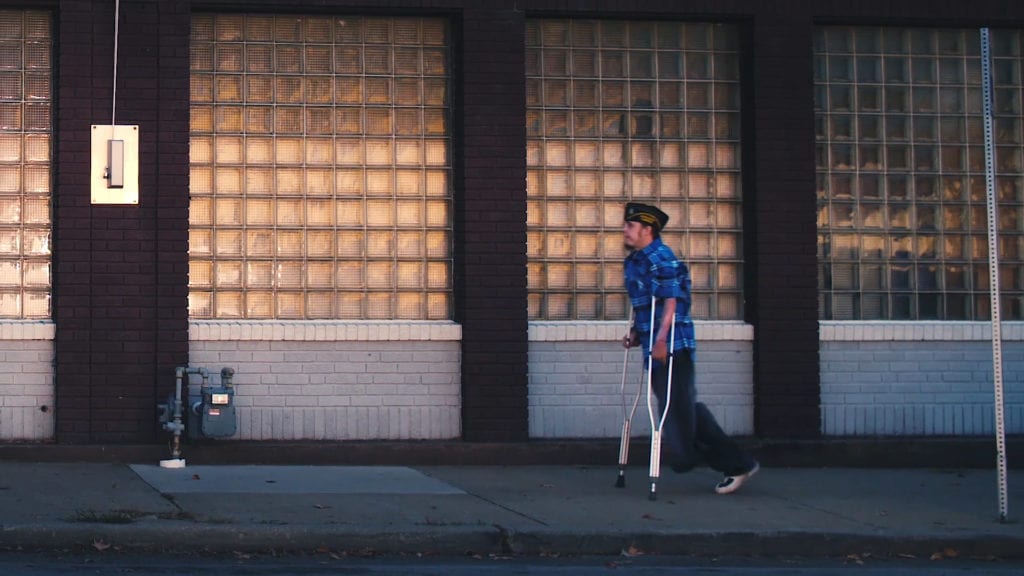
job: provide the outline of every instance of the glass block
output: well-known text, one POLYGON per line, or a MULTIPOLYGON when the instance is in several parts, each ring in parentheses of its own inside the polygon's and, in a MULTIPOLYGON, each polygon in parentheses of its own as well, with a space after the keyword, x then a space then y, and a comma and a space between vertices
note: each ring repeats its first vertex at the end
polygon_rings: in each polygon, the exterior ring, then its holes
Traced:
POLYGON ((240 226, 243 222, 243 206, 241 198, 217 198, 215 201, 215 224, 219 226, 240 226))
POLYGON ((397 294, 396 317, 400 319, 421 319, 425 318, 426 295, 418 292, 401 292, 397 294))
POLYGON ((451 227, 450 204, 446 201, 427 201, 426 206, 426 225, 429 227, 451 227))
POLYGON ((278 199, 276 209, 276 222, 278 226, 296 227, 304 225, 304 208, 303 201, 298 199, 278 199))
POLYGON ((274 123, 275 131, 279 134, 301 134, 304 130, 304 118, 303 109, 297 106, 280 106, 275 109, 274 123))
POLYGON ((620 260, 627 254, 623 245, 623 237, 619 231, 614 233, 605 233, 601 234, 601 257, 608 259, 620 260))
POLYGON ((338 200, 336 203, 336 219, 339 227, 362 227, 365 221, 364 216, 364 205, 362 200, 338 200))
POLYGON ((392 140, 368 140, 365 141, 366 151, 366 164, 379 166, 382 165, 390 165, 394 163, 393 146, 392 140))
POLYGON ((423 179, 423 174, 418 170, 395 170, 395 195, 400 196, 422 197, 425 193, 423 179))
POLYGON ((391 289, 395 288, 395 268, 393 263, 389 262, 368 262, 366 265, 366 279, 367 287, 371 289, 391 289))
MULTIPOLYGON (((447 115, 446 110, 428 109, 423 111, 423 128, 422 130, 425 135, 436 136, 448 134, 448 126, 447 115)), ((414 134, 418 130, 414 127, 410 127, 407 132, 400 123, 399 126, 400 133, 407 133, 414 134)))
POLYGON ((394 298, 392 294, 388 293, 371 293, 367 295, 367 317, 370 319, 389 319, 394 318, 394 298))
POLYGON ((685 190, 681 173, 677 172, 660 171, 657 176, 657 186, 659 196, 663 198, 680 198, 685 197, 685 190))
POLYGON ((418 258, 423 256, 425 252, 425 241, 423 232, 402 231, 397 232, 397 245, 396 256, 400 258, 418 258))
POLYGON ((437 231, 428 231, 426 234, 427 258, 451 258, 451 240, 447 232, 437 231))
POLYGON ((337 295, 337 317, 343 319, 364 319, 363 308, 364 301, 362 293, 350 293, 341 293, 337 295))
POLYGON ((275 159, 278 164, 301 164, 303 160, 303 140, 296 138, 289 138, 279 137, 274 140, 275 152, 275 159))
POLYGON ((214 280, 215 286, 219 288, 242 288, 242 262, 237 260, 221 260, 214 263, 214 271, 215 269, 214 280))
POLYGON ((738 169, 740 165, 739 158, 739 147, 734 144, 717 144, 714 149, 715 153, 715 167, 718 169, 738 169))
MULTIPOLYGON (((272 164, 274 161, 274 149, 275 141, 269 138, 257 137, 247 137, 245 140, 245 159, 248 164, 272 164)), ((282 139, 286 142, 287 149, 278 148, 283 153, 294 153, 294 141, 282 139)), ((279 146, 282 142, 278 142, 279 146)))
POLYGON ((548 258, 570 258, 572 251, 572 237, 570 233, 549 231, 545 235, 545 256, 548 258))
MULTIPOLYGON (((191 198, 189 205, 189 221, 190 225, 201 226, 213 225, 213 205, 211 199, 207 198, 191 198)), ((11 199, 0 199, 0 219, 6 222, 11 221, 18 221, 10 219, 14 216, 20 217, 20 213, 12 213, 13 206, 11 199)))
POLYGON ((249 229, 245 231, 246 239, 246 255, 249 257, 270 257, 274 256, 275 236, 273 230, 263 229, 249 229))
POLYGON ((333 163, 333 152, 334 142, 328 138, 307 138, 305 142, 305 159, 307 165, 329 165, 333 163))
POLYGON ((339 257, 350 258, 361 258, 364 254, 364 234, 360 231, 339 231, 337 234, 337 252, 339 257))
POLYGON ((363 165, 363 141, 358 139, 349 139, 339 138, 335 140, 335 151, 338 165, 363 165))
POLYGON ((656 193, 656 185, 655 174, 652 172, 633 172, 630 176, 630 184, 632 193, 634 197, 653 197, 656 193))
POLYGON ((712 258, 714 255, 714 245, 713 234, 709 233, 693 233, 689 235, 688 241, 689 247, 687 251, 687 256, 692 259, 705 258, 712 258))
POLYGON ((329 258, 334 256, 336 252, 334 246, 335 233, 327 230, 315 230, 311 231, 306 231, 306 256, 310 258, 329 258))
POLYGON ((448 105, 448 89, 446 81, 442 79, 434 79, 428 78, 423 80, 423 103, 427 106, 442 107, 448 105))
POLYGON ((711 304, 712 294, 707 294, 696 293, 692 295, 691 314, 692 318, 699 320, 711 319, 711 304))
POLYGON ((358 289, 365 287, 364 272, 366 269, 362 261, 339 261, 337 264, 337 279, 336 284, 339 288, 358 289))
POLYGON ((51 296, 49 290, 43 291, 35 291, 25 290, 23 294, 23 315, 27 318, 48 318, 51 316, 50 307, 50 302, 51 296))
MULTIPOLYGON (((212 231, 192 228, 189 229, 189 254, 192 256, 200 256, 212 254, 212 231)), ((0 234, 0 253, 17 253, 20 249, 20 238, 16 235, 8 235, 0 234)))
POLYGON ((333 284, 335 275, 333 262, 313 261, 315 262, 307 262, 305 266, 306 270, 306 278, 305 283, 306 287, 314 289, 333 288, 333 284))
POLYGON ((403 201, 397 202, 397 225, 400 227, 422 227, 424 223, 423 208, 423 203, 420 201, 403 201))
POLYGON ((955 236, 945 235, 943 238, 943 257, 947 259, 961 259, 965 257, 965 239, 961 236, 955 236))
POLYGON ((579 201, 575 203, 575 225, 578 227, 600 227, 602 222, 602 215, 600 205, 595 202, 587 202, 579 201))
POLYGON ((423 74, 426 76, 445 76, 449 71, 449 65, 447 65, 447 50, 438 48, 423 48, 423 74))
POLYGON ((331 196, 333 193, 333 188, 335 173, 330 169, 318 169, 308 168, 305 172, 305 187, 306 195, 310 197, 317 196, 331 196))
POLYGON ((336 78, 335 87, 335 100, 337 104, 359 105, 364 103, 364 79, 361 77, 353 77, 345 76, 336 78))
MULTIPOLYGON (((884 281, 884 265, 876 264, 862 264, 860 267, 860 276, 859 281, 861 290, 881 290, 885 288, 884 281)), ((848 285, 856 286, 855 282, 848 285)))
POLYGON ((304 171, 300 168, 279 168, 274 172, 276 191, 278 195, 299 195, 303 193, 304 171))
POLYGON ((280 260, 275 263, 275 284, 278 288, 285 289, 300 289, 303 287, 304 263, 300 261, 284 260, 280 260))
POLYGON ((301 231, 279 230, 275 232, 276 252, 279 257, 291 257, 295 258, 300 257, 304 254, 304 233, 301 231))
POLYGON ((301 292, 285 292, 281 291, 276 293, 275 297, 276 309, 276 313, 275 317, 289 319, 300 319, 305 318, 304 306, 305 302, 304 294, 301 292))
POLYGON ((590 233, 580 232, 576 234, 574 254, 575 258, 580 259, 593 259, 600 258, 600 253, 599 249, 600 243, 600 235, 595 233, 590 233))
POLYGON ((607 168, 616 168, 625 167, 626 163, 624 143, 612 141, 604 141, 602 144, 602 158, 603 166, 607 168))
POLYGON ((600 289, 601 275, 601 267, 599 264, 585 263, 577 263, 575 266, 574 280, 576 289, 581 290, 594 291, 600 289))
MULTIPOLYGON (((188 296, 188 302, 189 316, 193 318, 208 318, 212 317, 212 292, 202 292, 190 290, 188 296)), ((0 300, 1 305, 3 300, 0 300)))
POLYGON ((654 146, 652 142, 632 142, 630 145, 630 166, 635 168, 640 167, 651 167, 654 163, 654 146))
POLYGON ((366 234, 366 246, 367 256, 371 258, 389 258, 394 256, 395 249, 394 240, 394 232, 390 231, 371 231, 366 234))
POLYGON ((35 230, 27 229, 23 231, 23 250, 25 255, 32 256, 44 256, 50 254, 51 239, 49 230, 35 230))
POLYGON ((188 264, 188 287, 209 288, 213 287, 213 262, 206 260, 189 259, 188 264))
POLYGON ((548 140, 545 146, 545 162, 547 166, 566 166, 570 165, 569 155, 569 151, 571 144, 567 141, 558 141, 548 140))
POLYGON ((536 262, 528 262, 527 267, 527 286, 530 291, 538 291, 543 290, 546 284, 544 277, 544 264, 536 262))
POLYGON ((545 207, 545 222, 548 227, 555 227, 564 228, 572 225, 572 205, 570 202, 548 201, 545 207))
POLYGON ((219 256, 242 256, 242 231, 234 230, 219 230, 215 232, 214 243, 214 253, 219 256))
POLYGON ((242 169, 235 167, 219 167, 215 169, 215 192, 219 195, 223 194, 227 195, 242 194, 242 169))
POLYGON ((368 135, 374 135, 387 136, 394 133, 394 127, 392 119, 392 110, 388 109, 373 108, 366 111, 365 130, 368 135))
POLYGON ((239 318, 243 317, 243 310, 242 306, 243 298, 243 293, 239 292, 228 292, 216 292, 214 296, 214 317, 219 318, 239 318))
POLYGON ((305 109, 306 115, 305 122, 307 134, 334 134, 334 110, 328 107, 318 108, 310 108, 305 109))
POLYGON ((682 166, 682 144, 677 142, 661 142, 659 145, 659 165, 663 168, 677 168, 682 166))
POLYGON ((713 204, 702 202, 691 202, 688 206, 688 225, 692 227, 711 227, 713 222, 714 217, 713 204))
MULTIPOLYGON (((594 167, 599 166, 600 162, 599 143, 592 141, 578 141, 573 144, 574 156, 574 165, 580 167, 594 167)), ((552 152, 550 142, 547 149, 549 158, 552 152)))
POLYGON ((274 192, 274 170, 267 168, 247 168, 245 171, 246 184, 246 194, 251 195, 268 195, 274 192))
POLYGON ((705 198, 711 196, 712 188, 712 184, 709 180, 708 174, 704 173, 694 173, 692 172, 687 175, 687 187, 689 198, 705 198))
POLYGON ((394 226, 394 215, 395 203, 384 200, 366 201, 367 225, 374 227, 389 227, 394 226))
POLYGON ((716 248, 718 258, 729 259, 736 259, 740 258, 739 236, 735 234, 719 233, 716 239, 716 248))
MULTIPOLYGON (((308 227, 332 227, 334 224, 334 204, 333 200, 323 199, 307 199, 305 202, 306 215, 305 222, 308 227)), ((301 211, 301 204, 297 208, 301 211)))
POLYGON ((401 261, 397 263, 397 284, 398 288, 422 288, 424 285, 424 262, 417 262, 401 261))

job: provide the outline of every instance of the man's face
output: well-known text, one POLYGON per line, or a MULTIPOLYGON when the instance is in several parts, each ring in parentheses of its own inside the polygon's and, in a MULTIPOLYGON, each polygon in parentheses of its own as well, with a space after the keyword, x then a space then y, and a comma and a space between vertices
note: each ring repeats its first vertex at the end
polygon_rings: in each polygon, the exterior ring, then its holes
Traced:
POLYGON ((624 245, 627 249, 634 250, 645 248, 651 242, 652 236, 650 227, 635 221, 626 221, 623 225, 623 239, 624 245))

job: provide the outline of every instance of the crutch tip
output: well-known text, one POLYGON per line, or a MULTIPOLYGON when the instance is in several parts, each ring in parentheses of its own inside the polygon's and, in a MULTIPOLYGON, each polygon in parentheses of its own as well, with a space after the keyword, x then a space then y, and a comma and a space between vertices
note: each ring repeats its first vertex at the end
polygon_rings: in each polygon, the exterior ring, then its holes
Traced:
POLYGON ((616 488, 624 488, 625 486, 625 477, 620 475, 617 478, 615 485, 616 488))
POLYGON ((657 496, 656 492, 653 491, 649 493, 649 495, 648 499, 651 501, 655 501, 657 500, 657 496))

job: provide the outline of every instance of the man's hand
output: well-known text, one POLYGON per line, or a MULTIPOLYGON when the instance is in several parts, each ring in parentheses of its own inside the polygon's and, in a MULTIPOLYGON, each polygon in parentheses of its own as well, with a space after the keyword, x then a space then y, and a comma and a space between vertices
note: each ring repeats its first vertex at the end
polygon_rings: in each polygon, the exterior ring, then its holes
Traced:
POLYGON ((639 339, 637 334, 635 330, 630 330, 629 334, 623 338, 623 348, 630 348, 635 347, 639 345, 639 339))
POLYGON ((653 359, 660 362, 664 362, 667 358, 668 354, 668 350, 666 342, 662 341, 655 341, 654 345, 651 351, 651 355, 653 359))

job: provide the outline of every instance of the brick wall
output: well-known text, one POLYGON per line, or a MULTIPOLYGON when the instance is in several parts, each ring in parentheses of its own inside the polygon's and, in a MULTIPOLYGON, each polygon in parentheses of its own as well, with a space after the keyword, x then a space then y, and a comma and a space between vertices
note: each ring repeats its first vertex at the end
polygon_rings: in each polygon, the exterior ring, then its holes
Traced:
MULTIPOLYGON (((992 349, 985 323, 889 323, 887 331, 884 323, 831 323, 830 330, 824 330, 821 354, 821 394, 822 433, 828 435, 990 435, 995 431, 992 349)), ((1024 327, 1015 323, 1003 336, 1003 378, 1006 433, 1024 433, 1024 327)))
POLYGON ((6 441, 41 440, 52 440, 54 431, 53 340, 53 325, 48 322, 0 322, 0 366, 4 367, 0 375, 0 440, 6 441))
POLYGON ((516 10, 466 9, 458 29, 462 47, 455 70, 462 75, 455 104, 456 119, 455 276, 456 319, 463 327, 462 358, 463 436, 469 441, 511 441, 527 439, 527 365, 525 149, 525 93, 524 14, 516 10))
MULTIPOLYGON (((531 323, 529 412, 531 438, 616 438, 620 436, 623 419, 621 386, 622 382, 623 350, 618 344, 623 331, 622 323, 584 323, 573 325, 551 323, 531 323)), ((724 429, 731 434, 753 434, 753 389, 752 330, 741 323, 716 323, 698 322, 697 327, 698 344, 697 375, 698 400, 708 405, 724 429)), ((626 379, 626 407, 631 405, 638 389, 646 389, 639 349, 630 351, 626 379)), ((631 426, 633 436, 650 434, 649 418, 645 393, 641 398, 631 426)))
POLYGON ((188 147, 188 5, 177 2, 121 2, 116 123, 140 125, 140 198, 138 206, 91 206, 89 184, 90 124, 110 124, 111 116, 114 1, 63 0, 58 6, 57 139, 54 208, 54 285, 53 314, 56 326, 57 439, 63 442, 133 442, 154 440, 156 391, 173 385, 173 366, 186 362, 187 346, 186 302, 188 147))
MULTIPOLYGON (((234 386, 238 418, 237 440, 260 440, 453 439, 461 434, 459 327, 446 323, 276 323, 272 322, 240 323, 194 322, 190 347, 190 366, 207 368, 215 385, 222 367, 235 368, 234 386)), ((192 386, 197 391, 202 379, 193 375, 192 386)))

